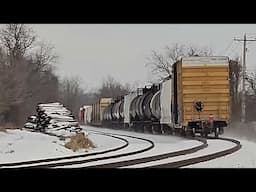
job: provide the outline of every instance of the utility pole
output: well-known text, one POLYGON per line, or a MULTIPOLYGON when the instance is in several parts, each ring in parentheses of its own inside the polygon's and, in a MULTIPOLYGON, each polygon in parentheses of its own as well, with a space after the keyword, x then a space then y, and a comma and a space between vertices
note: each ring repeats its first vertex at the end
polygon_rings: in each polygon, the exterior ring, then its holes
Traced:
POLYGON ((243 123, 245 123, 246 112, 245 95, 245 86, 246 70, 246 42, 249 41, 256 41, 255 37, 254 39, 248 39, 246 38, 246 34, 244 34, 244 38, 242 39, 238 39, 234 38, 235 41, 243 41, 243 59, 242 76, 242 95, 241 106, 242 104, 241 121, 243 123))

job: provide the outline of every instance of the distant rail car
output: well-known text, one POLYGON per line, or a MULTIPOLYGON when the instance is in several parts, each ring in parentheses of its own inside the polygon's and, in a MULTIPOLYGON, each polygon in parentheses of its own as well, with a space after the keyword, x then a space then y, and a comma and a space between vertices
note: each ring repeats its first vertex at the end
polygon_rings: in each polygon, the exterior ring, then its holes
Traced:
POLYGON ((92 106, 88 105, 86 107, 86 105, 82 107, 81 106, 79 113, 79 121, 83 124, 90 124, 92 120, 91 121, 92 115, 92 106))
POLYGON ((158 84, 154 84, 143 88, 138 88, 136 92, 133 92, 118 98, 102 98, 96 103, 91 106, 91 110, 84 110, 84 115, 91 118, 90 122, 84 119, 81 121, 94 125, 116 128, 131 129, 137 131, 167 133, 179 132, 184 135, 192 135, 199 134, 204 137, 213 133, 216 137, 224 133, 224 129, 230 122, 231 111, 230 108, 231 104, 229 74, 229 63, 230 61, 228 57, 219 56, 203 57, 196 56, 192 57, 184 57, 172 65, 172 74, 168 77, 158 84))

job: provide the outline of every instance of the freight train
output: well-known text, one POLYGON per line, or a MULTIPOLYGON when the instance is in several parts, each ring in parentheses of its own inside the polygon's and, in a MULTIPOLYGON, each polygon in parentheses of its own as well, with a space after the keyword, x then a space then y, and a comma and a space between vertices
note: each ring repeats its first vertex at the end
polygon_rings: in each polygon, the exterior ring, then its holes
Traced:
POLYGON ((86 106, 81 108, 80 113, 84 117, 79 119, 86 124, 115 128, 132 129, 136 131, 146 132, 171 133, 179 133, 183 135, 190 135, 194 136, 199 133, 202 137, 206 137, 210 134, 214 134, 217 137, 224 132, 224 128, 228 126, 230 122, 231 111, 230 108, 231 105, 229 71, 229 57, 219 56, 204 57, 195 56, 191 57, 184 57, 172 65, 172 74, 161 82, 150 86, 146 86, 128 94, 117 98, 101 98, 96 103, 91 106, 86 106))

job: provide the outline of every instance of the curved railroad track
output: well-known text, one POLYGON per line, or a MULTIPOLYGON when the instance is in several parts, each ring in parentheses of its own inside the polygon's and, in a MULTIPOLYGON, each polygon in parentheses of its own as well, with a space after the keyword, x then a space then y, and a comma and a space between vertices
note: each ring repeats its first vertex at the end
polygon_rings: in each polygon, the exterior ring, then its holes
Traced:
MULTIPOLYGON (((186 137, 188 138, 197 140, 201 142, 202 142, 202 144, 198 146, 188 149, 172 152, 153 156, 123 161, 103 164, 91 166, 85 166, 85 168, 114 168, 128 166, 143 163, 174 157, 193 153, 205 148, 208 147, 207 140, 207 139, 199 137, 186 137)), ((149 166, 149 168, 177 168, 194 164, 218 158, 233 153, 237 151, 241 148, 241 146, 240 142, 234 139, 228 138, 218 138, 219 140, 223 140, 231 142, 237 144, 233 147, 225 150, 210 154, 192 158, 187 159, 170 163, 163 164, 159 165, 149 166)), ((138 151, 126 153, 127 154, 120 154, 108 157, 96 158, 96 161, 108 159, 113 158, 123 157, 125 156, 132 155, 140 153, 147 151, 148 150, 138 150, 138 151)), ((84 161, 68 162, 58 163, 57 165, 53 164, 49 167, 62 166, 71 165, 85 163, 93 161, 93 159, 90 161, 84 161)), ((147 140, 148 139, 121 134, 112 134, 111 132, 112 135, 129 137, 132 138, 138 138, 143 140, 147 140)), ((92 132, 100 134, 108 134, 100 131, 95 131, 89 130, 92 132)), ((208 139, 217 139, 213 137, 212 137, 208 137, 208 139)))
MULTIPOLYGON (((43 163, 62 160, 67 160, 75 158, 83 157, 87 157, 97 155, 109 153, 111 152, 120 150, 126 148, 129 144, 129 142, 125 139, 124 138, 108 134, 95 133, 95 134, 102 135, 114 138, 115 139, 120 140, 124 143, 120 146, 105 150, 91 153, 85 153, 77 155, 68 156, 53 158, 42 159, 36 160, 19 162, 9 163, 4 163, 0 164, 0 168, 6 168, 14 166, 30 165, 38 163, 43 163)), ((60 138, 61 137, 54 134, 48 133, 45 133, 52 136, 56 136, 60 138)))
MULTIPOLYGON (((202 144, 198 146, 183 150, 167 153, 158 155, 145 157, 143 158, 139 158, 131 160, 122 161, 118 162, 104 164, 89 166, 85 166, 85 168, 115 168, 125 166, 133 165, 141 163, 145 163, 147 162, 159 160, 171 157, 173 157, 188 154, 193 153, 207 147, 208 146, 207 141, 206 139, 198 137, 194 138, 190 137, 190 139, 194 139, 200 141, 202 144)), ((128 135, 119 134, 115 134, 114 135, 122 136, 126 136, 128 135)), ((98 131, 94 131, 91 130, 89 131, 102 133, 104 132, 98 131)), ((131 153, 128 155, 133 155, 138 153, 131 153)), ((63 164, 59 166, 64 166, 68 164, 63 164)), ((71 163, 67 165, 71 165, 73 163, 71 163)), ((130 136, 128 137, 132 137, 134 136, 130 136)), ((119 156, 117 157, 122 157, 120 156, 119 156)))
MULTIPOLYGON (((205 155, 197 157, 187 159, 179 161, 164 164, 151 166, 147 167, 149 168, 178 168, 194 164, 202 162, 211 160, 228 155, 233 153, 237 151, 242 147, 241 143, 237 140, 229 138, 219 138, 217 139, 222 140, 229 141, 235 144, 235 146, 231 148, 221 151, 205 155)), ((217 138, 213 138, 209 137, 209 139, 215 139, 217 138)))
MULTIPOLYGON (((107 133, 99 131, 89 130, 90 132, 94 132, 94 134, 98 134, 112 137, 118 139, 122 140, 125 144, 119 147, 99 152, 92 153, 72 156, 39 160, 22 162, 0 164, 0 168, 4 167, 5 168, 15 166, 29 165, 26 167, 18 167, 19 169, 34 168, 45 168, 56 167, 61 166, 76 165, 103 160, 128 156, 137 154, 142 153, 151 149, 155 147, 154 142, 148 139, 127 135, 121 134, 107 133), (129 140, 122 138, 123 137, 127 137, 131 138, 145 141, 151 144, 148 147, 134 151, 130 152, 117 154, 108 156, 81 160, 75 160, 75 158, 82 157, 97 155, 120 150, 123 149, 129 145, 129 140), (65 160, 68 159, 74 159, 74 161, 62 162, 54 162, 60 160, 65 160), (32 165, 38 163, 48 163, 49 164, 37 165, 32 165), (117 137, 121 135, 122 137, 117 137)), ((83 167, 88 168, 113 168, 122 167, 154 161, 165 159, 167 158, 179 156, 193 153, 205 148, 208 146, 207 139, 199 137, 190 137, 190 139, 194 139, 200 141, 202 144, 198 146, 188 149, 173 152, 157 155, 140 158, 135 159, 97 165, 89 166, 84 165, 83 167)), ((228 141, 237 144, 233 147, 222 151, 201 156, 168 163, 158 165, 148 166, 146 167, 150 168, 177 168, 194 164, 218 158, 235 152, 239 150, 241 146, 240 142, 236 140, 228 138, 217 138, 219 139, 228 141)), ((208 137, 208 139, 217 139, 212 137, 208 137)))
MULTIPOLYGON (((208 146, 207 141, 207 139, 212 139, 216 139, 215 137, 208 137, 206 140, 205 138, 197 137, 190 137, 188 138, 195 139, 202 142, 202 144, 196 147, 189 149, 163 154, 147 157, 130 160, 123 161, 119 162, 103 164, 92 166, 85 167, 88 168, 113 168, 129 166, 137 164, 160 160, 164 159, 188 154, 193 153, 208 146)), ((217 138, 217 139, 222 140, 228 141, 234 143, 235 145, 234 147, 221 151, 197 157, 187 159, 179 161, 168 163, 162 164, 160 165, 148 166, 148 168, 177 168, 194 164, 202 162, 207 161, 221 157, 231 154, 239 150, 242 146, 240 142, 234 139, 228 138, 217 138)))
MULTIPOLYGON (((3 167, 5 168, 8 167, 18 166, 29 165, 25 167, 14 167, 17 168, 21 169, 32 168, 47 168, 59 166, 72 165, 86 163, 96 161, 104 160, 114 158, 122 157, 136 154, 144 152, 149 150, 153 148, 155 144, 151 140, 143 138, 126 135, 116 134, 110 134, 102 132, 97 132, 96 134, 104 135, 109 136, 120 139, 126 141, 126 144, 123 146, 109 150, 104 151, 102 152, 98 152, 87 154, 72 156, 57 158, 46 159, 40 160, 21 162, 0 164, 0 168, 3 167), (81 157, 85 157, 94 155, 103 154, 109 152, 117 151, 118 150, 123 149, 129 145, 129 141, 128 140, 118 136, 120 136, 127 137, 144 141, 148 142, 150 145, 147 147, 134 151, 126 153, 124 153, 102 157, 81 160, 77 160, 65 162, 54 162, 60 160, 75 159, 81 157), (48 161, 48 164, 38 165, 34 165, 32 164, 41 163, 47 163, 48 161), (116 136, 114 135, 119 135, 117 136, 116 136)), ((49 134, 52 135, 54 134, 49 134)))
POLYGON ((88 166, 85 168, 115 168, 119 167, 135 165, 136 164, 145 163, 153 161, 160 160, 167 158, 179 156, 189 154, 194 153, 198 151, 207 147, 208 145, 206 140, 201 138, 197 138, 195 139, 199 141, 203 143, 202 144, 198 146, 188 149, 177 151, 166 153, 158 155, 151 156, 140 158, 135 159, 131 160, 127 160, 118 162, 103 164, 92 166, 88 166))
POLYGON ((129 152, 112 155, 108 156, 89 159, 80 160, 76 160, 67 162, 61 162, 53 163, 45 165, 30 166, 29 168, 48 168, 60 166, 64 166, 81 164, 98 161, 103 160, 111 159, 116 158, 123 157, 131 155, 139 154, 152 149, 155 145, 154 142, 148 139, 143 138, 139 137, 131 136, 130 135, 106 133, 98 131, 91 131, 100 134, 105 134, 107 135, 128 137, 129 138, 136 139, 148 142, 150 144, 149 146, 142 149, 137 150, 129 152))

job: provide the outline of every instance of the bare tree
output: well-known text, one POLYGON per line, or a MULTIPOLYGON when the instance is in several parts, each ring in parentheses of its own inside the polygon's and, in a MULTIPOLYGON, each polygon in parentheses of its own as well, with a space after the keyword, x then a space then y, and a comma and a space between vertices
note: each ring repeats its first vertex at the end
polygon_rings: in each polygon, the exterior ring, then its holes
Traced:
POLYGON ((109 76, 104 80, 101 87, 98 92, 98 97, 110 97, 112 98, 120 96, 127 94, 130 90, 130 88, 131 88, 129 84, 127 84, 124 86, 120 83, 116 81, 113 77, 109 76))
POLYGON ((147 61, 146 66, 150 66, 152 69, 152 74, 155 75, 159 76, 160 80, 166 77, 171 75, 171 68, 172 64, 176 62, 180 57, 187 56, 208 56, 212 55, 212 50, 206 47, 198 47, 193 45, 187 46, 183 44, 180 44, 176 43, 171 46, 166 46, 165 51, 166 49, 166 54, 157 53, 156 51, 152 51, 152 52, 151 56, 147 58, 147 61))
POLYGON ((22 24, 6 24, 5 27, 0 30, 0 41, 3 47, 7 48, 8 54, 11 58, 16 58, 24 55, 28 49, 32 48, 33 43, 35 42, 36 38, 35 32, 29 26, 22 24))
POLYGON ((3 67, 1 71, 0 72, 0 107, 3 113, 3 110, 5 114, 8 118, 6 119, 11 119, 11 117, 17 116, 13 114, 13 111, 17 112, 17 108, 16 107, 24 103, 27 97, 28 98, 29 97, 28 93, 27 80, 29 75, 26 61, 25 60, 21 61, 20 59, 19 65, 15 65, 11 67, 7 65, 7 66, 3 67))
POLYGON ((229 65, 229 72, 230 80, 231 90, 232 102, 235 104, 239 103, 239 92, 238 87, 239 89, 239 83, 241 79, 241 75, 242 67, 240 63, 239 64, 239 59, 237 56, 234 60, 230 60, 229 65))
POLYGON ((152 69, 152 74, 155 75, 159 75, 161 79, 167 76, 171 75, 171 64, 169 60, 168 62, 168 58, 167 58, 161 54, 156 52, 157 51, 152 51, 152 53, 151 58, 148 58, 149 62, 145 65, 151 65, 152 69))
POLYGON ((180 44, 176 43, 171 46, 166 46, 167 56, 167 58, 170 58, 172 63, 171 64, 177 61, 179 57, 185 56, 186 54, 186 46, 184 44, 180 44))
POLYGON ((58 57, 54 51, 54 46, 46 43, 44 42, 39 42, 38 44, 38 48, 32 56, 33 59, 35 64, 35 68, 34 69, 41 72, 46 71, 53 67, 57 62, 59 57, 58 57))
POLYGON ((194 45, 189 45, 191 46, 187 47, 186 55, 184 56, 197 56, 195 55, 202 56, 209 56, 213 55, 213 53, 212 49, 211 49, 207 47, 198 47, 194 45))
POLYGON ((248 91, 252 93, 256 96, 256 72, 252 72, 247 74, 245 79, 248 83, 248 86, 247 93, 248 91))
POLYGON ((61 102, 69 109, 73 112, 74 115, 77 115, 77 113, 81 105, 83 105, 83 100, 82 102, 83 94, 84 96, 83 90, 80 85, 81 85, 81 82, 79 78, 75 77, 70 77, 72 78, 65 78, 61 83, 59 91, 60 91, 59 97, 61 102))
POLYGON ((25 121, 27 115, 31 114, 35 110, 37 102, 44 102, 55 101, 58 97, 58 78, 54 75, 52 66, 56 61, 57 56, 53 51, 53 47, 45 43, 40 43, 36 45, 36 36, 33 30, 29 26, 21 24, 8 24, 0 30, 0 42, 2 46, 0 49, 0 116, 2 121, 11 121, 20 125, 25 121), (30 52, 31 48, 35 48, 35 53, 30 52))
POLYGON ((237 56, 234 60, 230 60, 229 63, 229 68, 230 86, 231 102, 232 118, 233 123, 235 121, 240 120, 241 102, 239 88, 241 77, 242 66, 241 65, 237 56))
POLYGON ((256 72, 249 72, 251 73, 247 73, 246 76, 245 80, 246 80, 246 99, 246 120, 249 121, 255 121, 256 119, 255 113, 256 105, 256 72))

